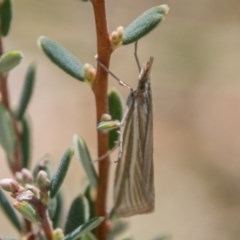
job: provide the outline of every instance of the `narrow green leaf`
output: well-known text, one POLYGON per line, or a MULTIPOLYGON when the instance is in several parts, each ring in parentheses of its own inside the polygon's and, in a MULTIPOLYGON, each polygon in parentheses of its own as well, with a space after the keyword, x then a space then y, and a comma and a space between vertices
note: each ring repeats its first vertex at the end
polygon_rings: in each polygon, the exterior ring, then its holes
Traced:
POLYGON ((70 209, 68 213, 67 219, 65 224, 64 233, 66 235, 70 233, 76 229, 79 226, 85 223, 89 220, 89 214, 90 216, 89 210, 89 206, 88 201, 86 197, 80 195, 74 199, 71 205, 70 209))
POLYGON ((43 36, 39 38, 39 44, 42 48, 44 52, 49 58, 52 62, 53 62, 64 71, 73 77, 81 81, 84 81, 84 71, 83 66, 78 60, 75 56, 74 56, 65 48, 58 43, 46 37, 43 36))
POLYGON ((21 139, 22 157, 22 163, 24 168, 29 168, 30 164, 31 156, 31 132, 28 119, 25 117, 24 116, 21 120, 21 127, 22 125, 21 132, 21 136, 20 134, 21 139))
POLYGON ((86 174, 87 175, 91 186, 95 188, 97 187, 98 179, 96 171, 93 165, 93 162, 89 152, 86 144, 84 140, 76 135, 74 135, 73 140, 74 145, 76 150, 77 156, 78 158, 81 162, 86 174))
POLYGON ((90 232, 85 235, 81 237, 81 240, 97 240, 97 239, 93 233, 90 232))
POLYGON ((86 223, 85 223, 77 228, 72 232, 69 234, 65 236, 64 240, 74 240, 79 238, 89 232, 96 228, 104 219, 104 217, 96 217, 92 219, 91 219, 86 223))
POLYGON ((29 203, 30 202, 24 201, 18 201, 14 203, 14 207, 21 213, 23 217, 31 222, 36 223, 40 221, 40 217, 37 211, 34 206, 29 203))
MULTIPOLYGON (((121 121, 123 114, 123 105, 120 93, 116 90, 111 90, 108 95, 109 111, 110 115, 111 115, 113 120, 117 120, 121 121)), ((112 149, 116 144, 119 138, 118 129, 114 129, 109 132, 109 148, 112 149)))
POLYGON ((23 56, 22 52, 15 50, 11 50, 13 51, 8 51, 1 55, 0 60, 0 72, 4 74, 6 74, 20 63, 23 58, 23 56))
POLYGON ((60 188, 63 181, 65 177, 68 170, 69 165, 71 160, 74 153, 73 147, 66 150, 66 151, 62 157, 62 158, 59 165, 57 170, 55 174, 54 175, 51 180, 50 191, 50 197, 53 198, 56 194, 60 188))
POLYGON ((112 130, 119 129, 120 125, 120 121, 116 120, 109 120, 107 121, 100 121, 102 122, 98 123, 97 128, 99 130, 106 133, 110 132, 112 130))
POLYGON ((155 28, 165 17, 169 10, 169 7, 166 5, 160 5, 149 9, 146 11, 127 26, 124 30, 123 41, 123 45, 126 45, 135 42, 147 34, 155 28))
POLYGON ((45 155, 41 158, 40 159, 35 166, 33 171, 33 175, 36 182, 36 179, 38 175, 39 171, 43 170, 44 171, 48 174, 48 178, 51 179, 51 173, 50 168, 51 156, 48 154, 45 155))
POLYGON ((13 125, 11 117, 9 113, 3 104, 0 103, 0 143, 6 152, 10 154, 14 153, 15 149, 15 134, 13 125))
POLYGON ((15 115, 16 115, 17 119, 22 119, 23 115, 24 115, 29 103, 30 102, 34 87, 35 82, 36 68, 35 63, 34 65, 33 63, 29 65, 26 75, 22 93, 21 96, 18 107, 17 107, 15 115))
POLYGON ((87 198, 89 206, 90 219, 96 216, 95 211, 95 202, 96 192, 96 188, 94 188, 89 185, 88 185, 85 190, 84 192, 84 196, 87 198))
POLYGON ((1 33, 3 36, 7 36, 8 33, 10 28, 12 16, 12 5, 11 0, 4 0, 2 5, 1 10, 0 16, 1 18, 1 33))
POLYGON ((59 227, 60 221, 62 217, 63 203, 63 197, 61 191, 59 191, 55 198, 51 199, 49 209, 50 215, 53 225, 54 229, 58 227, 59 227))
POLYGON ((11 222, 16 229, 20 232, 22 232, 22 227, 20 222, 12 206, 9 202, 7 198, 0 188, 0 207, 1 207, 3 211, 11 222))

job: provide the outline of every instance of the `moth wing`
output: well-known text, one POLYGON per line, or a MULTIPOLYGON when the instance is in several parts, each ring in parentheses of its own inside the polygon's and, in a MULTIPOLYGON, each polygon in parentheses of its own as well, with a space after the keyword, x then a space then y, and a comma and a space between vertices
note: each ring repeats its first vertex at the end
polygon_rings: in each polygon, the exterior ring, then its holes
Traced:
MULTIPOLYGON (((114 193, 114 212, 120 217, 125 217, 143 213, 151 212, 154 207, 154 199, 153 176, 152 147, 152 114, 150 108, 150 112, 146 112, 146 105, 139 102, 137 96, 131 96, 132 98, 130 102, 124 125, 122 130, 121 149, 121 157, 118 162, 115 178, 114 193), (147 150, 149 146, 151 150, 147 150)), ((151 94, 150 98, 146 100, 149 101, 151 106, 151 94)))
POLYGON ((146 200, 150 203, 148 204, 153 206, 151 207, 154 208, 155 193, 154 190, 154 175, 153 152, 153 121, 152 100, 150 84, 149 82, 148 85, 148 91, 145 92, 144 100, 145 102, 138 103, 140 104, 138 116, 139 114, 139 120, 140 136, 142 140, 142 145, 141 147, 143 156, 142 157, 143 163, 142 161, 142 166, 144 170, 143 173, 143 177, 145 184, 143 185, 146 189, 145 190, 147 196, 148 196, 146 200))

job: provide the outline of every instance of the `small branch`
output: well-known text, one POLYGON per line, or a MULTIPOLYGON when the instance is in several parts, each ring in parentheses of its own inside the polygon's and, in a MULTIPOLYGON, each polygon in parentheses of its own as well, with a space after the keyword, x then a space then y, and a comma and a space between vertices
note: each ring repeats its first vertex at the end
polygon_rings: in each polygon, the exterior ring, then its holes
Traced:
POLYGON ((45 234, 46 239, 48 240, 52 240, 53 238, 53 231, 51 221, 49 217, 48 212, 47 206, 38 199, 34 197, 30 200, 28 200, 31 205, 34 206, 34 207, 38 214, 39 215, 42 228, 42 229, 45 234))
MULTIPOLYGON (((16 136, 16 150, 14 154, 14 162, 11 162, 10 156, 7 156, 8 160, 9 167, 13 174, 15 174, 15 172, 20 171, 22 167, 22 158, 20 134, 17 124, 17 122, 11 110, 10 99, 9 100, 8 80, 8 76, 0 73, 0 101, 5 107, 11 115, 14 128, 16 136)), ((27 221, 24 221, 24 226, 25 224, 26 231, 30 231, 32 227, 31 223, 27 221)), ((0 57, 4 52, 2 38, 1 34, 0 37, 0 57)), ((1 31, 1 23, 0 25, 0 33, 1 31)), ((2 6, 3 5, 0 5, 0 11, 2 6)))
POLYGON ((53 233, 52 235, 53 230, 50 222, 47 209, 43 209, 43 214, 41 224, 42 224, 42 228, 45 234, 47 240, 52 240, 53 238, 53 233))
MULTIPOLYGON (((21 150, 20 135, 16 120, 11 110, 9 98, 7 82, 7 76, 0 74, 0 94, 2 98, 1 100, 3 105, 4 105, 10 114, 12 118, 12 121, 15 132, 16 138, 16 150, 14 154, 14 162, 10 164, 9 165, 13 174, 16 172, 21 170, 22 166, 22 161, 21 163, 22 155, 21 150)), ((8 160, 9 163, 13 160, 9 159, 8 160)))
MULTIPOLYGON (((109 65, 110 57, 111 53, 111 49, 107 27, 106 13, 105 8, 105 4, 104 0, 92 0, 93 7, 95 20, 97 41, 97 52, 98 58, 107 68, 109 65)), ((99 216, 105 216, 105 221, 97 228, 97 238, 100 240, 107 240, 108 228, 107 223, 106 200, 108 187, 109 165, 109 159, 107 155, 102 161, 99 161, 99 170, 98 193, 96 203, 96 214, 99 216)), ((97 123, 99 122, 102 115, 103 114, 108 112, 108 102, 107 95, 108 79, 108 75, 106 71, 98 64, 97 69, 97 73, 95 81, 94 80, 93 90, 95 97, 96 105, 97 123)), ((108 135, 98 131, 98 156, 100 157, 104 155, 108 150, 108 135)))
MULTIPOLYGON (((20 138, 20 135, 16 120, 12 113, 10 105, 9 95, 8 86, 7 75, 4 75, 0 73, 0 100, 12 116, 12 120, 16 136, 16 150, 14 154, 14 160, 13 164, 9 164, 10 167, 13 174, 16 172, 21 170, 22 164, 21 160, 22 158, 20 138)), ((0 56, 4 53, 3 49, 2 36, 0 36, 0 56)), ((9 162, 12 160, 8 159, 9 162)))
POLYGON ((32 226, 31 222, 25 219, 24 220, 25 232, 28 233, 32 231, 32 226))
MULTIPOLYGON (((1 74, 0 75, 0 94, 1 98, 0 99, 1 101, 8 110, 10 109, 9 97, 8 94, 7 78, 8 77, 1 74)), ((2 38, 0 35, 0 57, 3 53, 3 49, 2 38)))
MULTIPOLYGON (((0 89, 1 97, 1 101, 8 110, 9 110, 9 104, 10 106, 9 102, 8 91, 7 81, 7 77, 2 75, 1 73, 0 75, 0 89)), ((1 56, 1 52, 0 54, 1 56)))

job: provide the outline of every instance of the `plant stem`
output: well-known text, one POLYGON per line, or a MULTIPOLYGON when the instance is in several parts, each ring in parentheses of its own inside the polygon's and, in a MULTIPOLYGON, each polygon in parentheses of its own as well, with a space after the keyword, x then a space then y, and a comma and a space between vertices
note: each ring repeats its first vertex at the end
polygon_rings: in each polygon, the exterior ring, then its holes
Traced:
MULTIPOLYGON (((7 76, 0 73, 0 100, 7 110, 8 110, 12 117, 12 120, 14 127, 16 135, 16 150, 14 154, 14 162, 12 163, 11 157, 7 157, 10 159, 8 159, 9 165, 13 174, 16 172, 21 170, 22 166, 21 160, 22 156, 21 152, 20 135, 16 120, 11 110, 9 96, 7 76)), ((3 47, 2 38, 0 35, 0 57, 3 53, 3 47)))
POLYGON ((1 73, 0 75, 0 89, 1 97, 1 101, 8 110, 9 108, 9 102, 8 93, 7 80, 5 75, 4 77, 1 73))
POLYGON ((47 240, 51 240, 53 239, 53 235, 52 234, 53 230, 51 224, 48 214, 47 208, 45 209, 43 209, 42 213, 43 213, 41 222, 42 228, 45 234, 47 240))
POLYGON ((41 202, 41 200, 40 200, 35 197, 27 201, 34 207, 35 211, 36 210, 41 223, 41 226, 46 238, 46 240, 52 240, 53 238, 53 230, 50 218, 49 217, 48 210, 48 206, 41 202))
MULTIPOLYGON (((0 94, 1 98, 0 99, 1 101, 8 110, 9 110, 10 106, 8 93, 7 80, 7 76, 0 74, 0 94)), ((2 38, 0 35, 0 57, 3 53, 3 49, 2 38)))
MULTIPOLYGON (((109 66, 110 57, 111 53, 111 49, 107 27, 106 13, 105 8, 105 0, 92 0, 93 7, 95 20, 97 41, 97 55, 99 60, 107 67, 109 66)), ((98 193, 96 201, 96 212, 97 216, 104 216, 105 218, 104 222, 98 227, 97 232, 97 238, 100 240, 106 240, 108 232, 107 220, 106 203, 107 191, 108 187, 109 167, 109 158, 108 156, 100 162, 98 166, 99 170, 98 193)), ((108 100, 107 95, 108 79, 108 75, 106 71, 98 64, 96 78, 93 85, 93 90, 95 97, 96 105, 97 123, 99 122, 102 115, 103 114, 108 112, 108 100)), ((104 155, 108 150, 108 135, 98 131, 98 156, 100 157, 104 155)))

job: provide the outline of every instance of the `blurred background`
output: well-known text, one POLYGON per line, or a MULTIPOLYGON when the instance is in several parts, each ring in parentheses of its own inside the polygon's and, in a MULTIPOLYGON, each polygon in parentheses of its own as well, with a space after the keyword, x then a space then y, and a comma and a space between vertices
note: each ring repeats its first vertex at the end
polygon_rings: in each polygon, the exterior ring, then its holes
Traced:
MULTIPOLYGON (((131 224, 125 235, 140 240, 152 239, 157 236, 168 235, 174 240, 234 240, 240 239, 240 85, 240 13, 240 0, 203 0, 199 1, 185 0, 145 1, 141 0, 123 1, 106 0, 110 32, 120 25, 125 26, 148 8, 161 4, 169 4, 170 11, 165 21, 149 35, 140 41, 138 51, 142 64, 151 56, 155 58, 152 74, 152 83, 154 114, 154 152, 156 195, 156 209, 154 213, 126 219, 131 224)), ((25 57, 23 63, 12 72, 9 77, 12 105, 17 103, 28 64, 33 61, 37 62, 38 68, 36 87, 29 112, 33 130, 33 161, 35 162, 47 153, 51 154, 53 161, 52 166, 55 170, 60 157, 67 147, 71 146, 73 133, 77 133, 86 140, 93 158, 96 159, 96 131, 94 98, 89 86, 73 79, 60 70, 48 60, 37 46, 37 39, 42 35, 48 36, 62 44, 77 56, 82 63, 89 62, 95 65, 94 56, 96 52, 93 13, 90 4, 75 0, 24 0, 18 1, 14 0, 13 22, 10 34, 4 41, 5 50, 15 49, 23 51, 25 57)), ((112 56, 111 69, 118 77, 135 87, 137 83, 137 68, 133 55, 133 44, 116 50, 112 56)), ((75 196, 80 192, 85 177, 78 160, 74 159, 63 187, 66 194, 67 207, 75 196)), ((18 236, 0 211, 0 236, 18 236)), ((0 148, 1 167, 0 178, 9 177, 10 173, 4 163, 4 155, 0 148)), ((109 85, 120 90, 125 100, 129 92, 110 79, 109 85)), ((109 209, 111 206, 112 192, 109 191, 109 209)), ((112 176, 116 164, 112 163, 112 176)), ((116 152, 111 159, 115 159, 116 152)))

